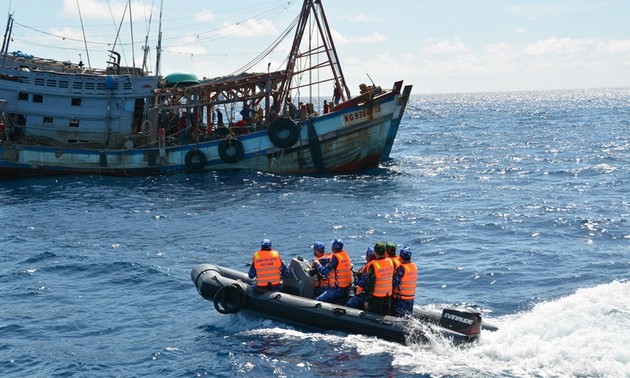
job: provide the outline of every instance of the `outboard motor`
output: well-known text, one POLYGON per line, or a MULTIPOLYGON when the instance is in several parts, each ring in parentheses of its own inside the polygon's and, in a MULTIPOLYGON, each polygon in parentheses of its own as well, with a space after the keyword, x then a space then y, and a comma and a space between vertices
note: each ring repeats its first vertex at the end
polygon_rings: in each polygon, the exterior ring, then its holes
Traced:
POLYGON ((451 309, 443 309, 439 325, 443 327, 465 335, 478 335, 480 331, 481 318, 480 314, 471 312, 451 309))
POLYGON ((289 272, 289 277, 286 278, 283 283, 283 292, 290 294, 308 298, 313 298, 316 279, 317 278, 310 275, 311 266, 309 262, 304 260, 301 256, 297 258, 293 258, 288 268, 289 272))

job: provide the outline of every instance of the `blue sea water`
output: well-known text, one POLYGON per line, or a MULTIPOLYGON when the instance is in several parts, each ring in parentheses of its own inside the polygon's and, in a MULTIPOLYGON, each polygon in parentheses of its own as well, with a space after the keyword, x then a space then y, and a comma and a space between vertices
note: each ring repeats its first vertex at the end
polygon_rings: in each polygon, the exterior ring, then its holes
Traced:
POLYGON ((133 178, 74 177, 0 181, 0 377, 98 376, 255 377, 351 376, 500 377, 630 376, 630 158, 630 89, 614 89, 471 94, 415 95, 411 100, 388 164, 364 174, 329 177, 277 176, 252 172, 215 173, 133 178), (429 344, 400 345, 368 337, 337 332, 313 332, 242 314, 222 315, 198 295, 189 277, 192 266, 206 261, 245 271, 253 252, 263 238, 270 237, 285 260, 298 255, 310 256, 310 244, 342 237, 357 267, 366 248, 381 239, 412 247, 414 261, 420 265, 417 306, 464 305, 479 309, 500 330, 483 333, 479 342, 463 348, 434 336, 429 344))

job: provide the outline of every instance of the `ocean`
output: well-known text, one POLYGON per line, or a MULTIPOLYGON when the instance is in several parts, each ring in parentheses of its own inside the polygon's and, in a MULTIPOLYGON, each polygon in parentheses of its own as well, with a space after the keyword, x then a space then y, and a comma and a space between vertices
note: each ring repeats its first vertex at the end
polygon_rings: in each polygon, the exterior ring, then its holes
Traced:
POLYGON ((236 172, 128 178, 92 177, 33 178, 0 182, 0 377, 200 377, 304 377, 308 376, 423 377, 630 377, 630 88, 530 92, 418 95, 412 96, 389 161, 377 169, 360 174, 321 177, 268 175, 255 172, 236 172), (244 314, 222 315, 198 294, 189 276, 192 266, 206 261, 243 271, 263 238, 270 238, 285 261, 300 255, 311 257, 311 243, 342 238, 355 266, 361 266, 366 248, 381 240, 411 247, 420 270, 416 306, 469 306, 481 312, 486 321, 500 327, 497 332, 483 332, 479 342, 459 347, 433 334, 430 343, 403 345, 341 332, 315 332, 244 314))

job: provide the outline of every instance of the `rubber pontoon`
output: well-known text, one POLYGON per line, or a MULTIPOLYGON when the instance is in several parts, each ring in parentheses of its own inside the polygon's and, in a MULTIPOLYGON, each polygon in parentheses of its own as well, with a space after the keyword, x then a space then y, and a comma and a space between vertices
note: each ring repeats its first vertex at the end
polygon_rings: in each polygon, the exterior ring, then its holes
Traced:
MULTIPOLYGON (((267 318, 310 329, 343 331, 348 333, 369 335, 396 342, 407 343, 411 335, 414 342, 427 340, 426 336, 421 330, 413 329, 414 319, 377 315, 373 313, 336 304, 322 302, 312 299, 316 278, 309 275, 310 266, 308 262, 299 257, 293 259, 289 265, 290 277, 286 279, 281 292, 262 291, 252 285, 254 281, 245 273, 212 264, 199 264, 192 269, 191 278, 201 296, 205 299, 213 301, 216 310, 223 314, 235 313, 242 311, 267 318)), ((429 324, 439 333, 457 343, 470 342, 477 339, 482 328, 493 330, 497 328, 483 323, 479 313, 465 309, 446 309, 431 311, 415 307, 413 318, 429 324)))

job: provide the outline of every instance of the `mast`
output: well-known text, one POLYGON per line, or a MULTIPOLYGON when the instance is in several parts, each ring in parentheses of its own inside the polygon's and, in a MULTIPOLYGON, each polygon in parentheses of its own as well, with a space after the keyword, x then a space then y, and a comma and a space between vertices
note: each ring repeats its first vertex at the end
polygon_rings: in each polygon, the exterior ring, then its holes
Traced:
POLYGON ((129 0, 129 16, 131 33, 131 41, 132 49, 131 47, 132 55, 132 66, 135 72, 135 55, 134 40, 133 25, 132 8, 132 4, 131 0, 129 0))
POLYGON ((88 62, 88 68, 92 69, 91 68, 91 65, 88 47, 87 44, 87 40, 85 34, 84 26, 82 18, 82 16, 79 4, 79 0, 76 1, 80 20, 84 42, 87 60, 88 62))
POLYGON ((159 24, 158 37, 158 41, 156 49, 156 71, 155 75, 158 76, 160 75, 160 69, 161 49, 161 45, 162 33, 161 29, 162 23, 162 18, 163 0, 162 0, 160 5, 159 24))
POLYGON ((143 48, 143 55, 142 68, 141 68, 143 73, 148 71, 147 66, 147 62, 149 50, 148 42, 149 36, 149 32, 151 27, 152 21, 153 11, 153 7, 152 7, 149 19, 149 26, 147 32, 145 36, 145 40, 143 48))
POLYGON ((6 60, 6 57, 8 52, 10 39, 11 39, 13 20, 13 15, 9 13, 7 23, 3 41, 2 50, 0 50, 0 52, 3 56, 3 60, 6 60))
POLYGON ((323 43, 335 77, 335 83, 341 90, 340 96, 344 101, 351 98, 351 95, 343 74, 337 53, 326 17, 324 11, 321 0, 316 0, 315 3, 319 10, 321 16, 316 18, 317 24, 324 39, 323 43))
MULTIPOLYGON (((321 2, 323 0, 304 0, 298 23, 296 28, 296 32, 290 52, 286 68, 287 78, 281 85, 277 106, 277 110, 279 111, 288 97, 293 77, 299 73, 296 70, 296 60, 301 57, 300 52, 300 48, 306 27, 312 15, 322 40, 322 46, 325 51, 331 71, 333 84, 342 90, 340 94, 342 102, 352 97, 348 88, 340 65, 339 60, 321 2)), ((307 54, 312 55, 314 50, 310 48, 307 54)))

